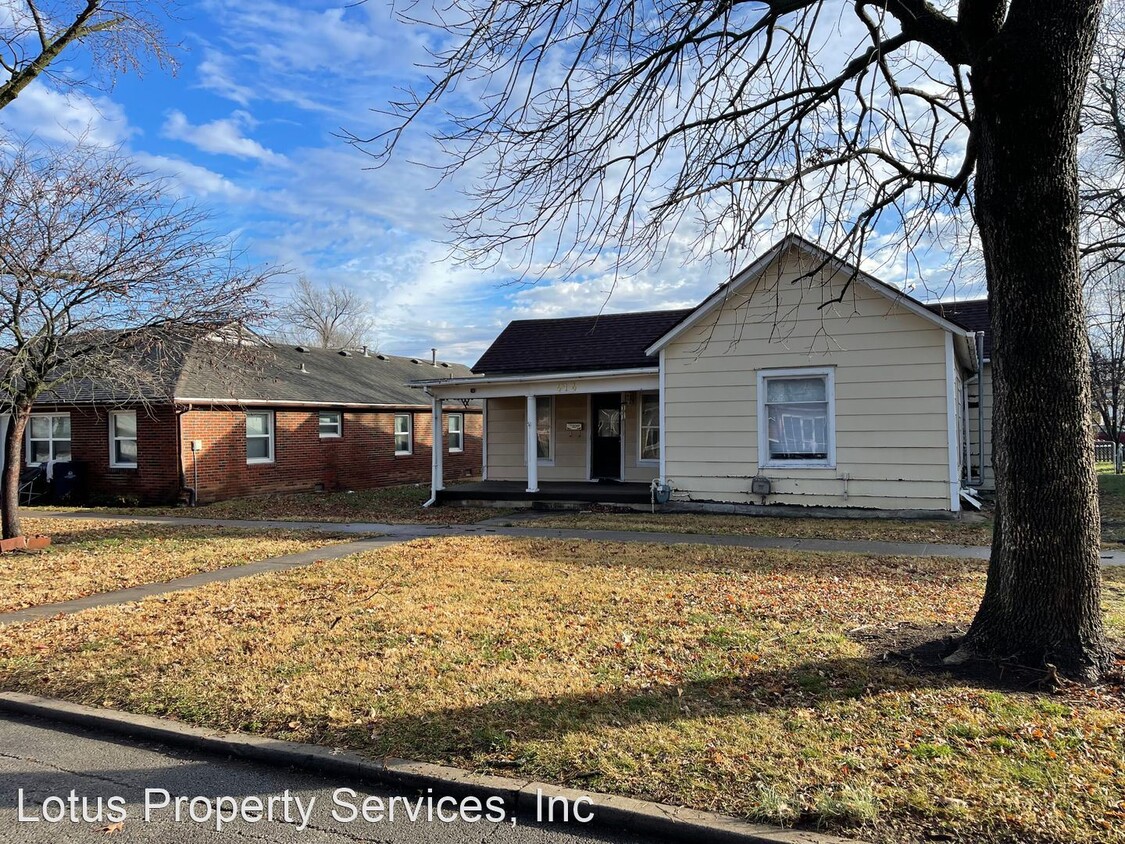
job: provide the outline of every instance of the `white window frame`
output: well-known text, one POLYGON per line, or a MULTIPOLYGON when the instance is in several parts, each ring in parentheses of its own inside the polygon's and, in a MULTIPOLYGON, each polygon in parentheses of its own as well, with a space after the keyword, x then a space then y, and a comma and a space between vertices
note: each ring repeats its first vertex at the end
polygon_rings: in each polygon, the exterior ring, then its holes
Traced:
POLYGON ((462 413, 452 413, 447 415, 448 419, 447 427, 448 443, 448 449, 449 453, 464 453, 465 421, 465 415, 462 413), (460 444, 457 448, 452 445, 452 437, 455 432, 458 436, 460 444), (459 421, 459 426, 456 432, 452 429, 452 423, 455 418, 459 421))
POLYGON ((109 447, 109 464, 111 468, 119 468, 134 469, 138 467, 138 462, 121 462, 116 459, 117 450, 116 443, 120 440, 133 440, 138 443, 138 459, 139 457, 139 429, 137 425, 137 415, 135 410, 119 410, 110 412, 108 421, 109 447), (118 436, 116 432, 116 419, 125 416, 132 416, 135 436, 131 437, 118 436))
MULTIPOLYGON (((553 396, 536 395, 536 434, 538 438, 538 411, 545 403, 551 407, 548 416, 548 431, 549 457, 540 458, 536 454, 537 465, 551 467, 555 466, 555 450, 556 446, 555 437, 555 414, 556 410, 553 396)), ((528 458, 526 442, 524 447, 525 455, 525 465, 528 458)))
POLYGON ((663 432, 660 426, 660 393, 655 391, 646 391, 638 393, 637 408, 637 414, 638 418, 637 427, 638 434, 637 439, 637 460, 639 464, 648 465, 659 465, 659 459, 660 443, 663 438, 663 432), (657 446, 657 458, 643 458, 644 439, 643 434, 645 428, 644 423, 644 402, 646 398, 654 398, 657 403, 657 423, 656 428, 659 436, 657 446))
MULTIPOLYGON (((27 466, 39 466, 44 464, 32 461, 32 452, 31 445, 32 439, 31 432, 32 424, 29 418, 25 432, 25 462, 27 466)), ((70 412, 63 413, 33 413, 31 418, 45 418, 52 419, 65 416, 70 421, 70 412)), ((54 452, 53 443, 57 441, 53 436, 53 422, 49 426, 50 433, 47 442, 51 443, 49 450, 53 456, 54 452)), ((70 442, 73 450, 73 426, 71 432, 71 437, 66 441, 70 442)), ((35 439, 43 442, 43 438, 35 438, 35 439)), ((73 459, 73 451, 71 450, 71 459, 73 459)))
POLYGON ((342 438, 342 428, 343 416, 342 411, 336 410, 322 410, 318 412, 318 434, 320 439, 342 438), (335 416, 335 433, 326 433, 320 428, 324 423, 324 415, 335 416))
POLYGON ((246 411, 246 419, 253 415, 264 415, 267 419, 267 435, 251 435, 246 425, 246 439, 266 437, 268 446, 268 456, 251 458, 247 456, 246 461, 248 465, 275 463, 275 413, 271 411, 246 411))
POLYGON ((409 456, 413 454, 414 435, 413 430, 413 413, 395 413, 392 433, 395 456, 409 456), (407 427, 406 434, 408 438, 408 445, 407 450, 399 450, 397 441, 399 434, 397 430, 397 419, 404 416, 407 420, 407 427))
POLYGON ((810 367, 802 368, 758 370, 757 377, 758 463, 760 468, 836 468, 836 460, 835 367, 810 367), (771 379, 809 378, 823 377, 825 381, 827 412, 827 426, 828 446, 826 458, 814 460, 770 460, 769 455, 768 413, 766 406, 766 383, 771 379))

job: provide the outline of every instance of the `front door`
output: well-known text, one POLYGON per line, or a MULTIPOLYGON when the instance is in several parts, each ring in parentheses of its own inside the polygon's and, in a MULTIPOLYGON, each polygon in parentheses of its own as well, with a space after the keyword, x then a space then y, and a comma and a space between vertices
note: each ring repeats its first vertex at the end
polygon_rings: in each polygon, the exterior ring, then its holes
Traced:
POLYGON ((623 421, 621 393, 606 393, 591 395, 592 418, 591 423, 591 479, 621 479, 622 429, 623 421))

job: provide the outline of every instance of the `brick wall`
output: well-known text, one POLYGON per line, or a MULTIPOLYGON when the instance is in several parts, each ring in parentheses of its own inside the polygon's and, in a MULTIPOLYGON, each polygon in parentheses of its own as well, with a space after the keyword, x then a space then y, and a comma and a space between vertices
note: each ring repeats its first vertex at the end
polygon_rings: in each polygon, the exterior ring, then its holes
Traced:
POLYGON ((72 459, 78 464, 83 477, 79 492, 94 502, 137 501, 156 503, 172 502, 178 497, 180 482, 177 459, 175 412, 170 405, 128 408, 135 411, 137 419, 138 456, 136 469, 110 467, 109 408, 63 407, 52 408, 36 406, 35 413, 65 412, 70 414, 72 459))
MULTIPOLYGON (((364 489, 407 483, 429 483, 431 462, 431 427, 429 411, 413 411, 413 454, 395 457, 393 430, 395 411, 344 411, 342 437, 320 438, 318 410, 274 409, 274 461, 267 463, 247 464, 245 411, 238 409, 190 409, 182 418, 182 456, 186 486, 195 485, 191 441, 201 440, 204 448, 195 455, 198 471, 198 499, 200 503, 266 492, 356 489, 364 489)), ((479 411, 465 412, 464 453, 445 453, 444 473, 447 480, 481 474, 481 416, 479 411)))

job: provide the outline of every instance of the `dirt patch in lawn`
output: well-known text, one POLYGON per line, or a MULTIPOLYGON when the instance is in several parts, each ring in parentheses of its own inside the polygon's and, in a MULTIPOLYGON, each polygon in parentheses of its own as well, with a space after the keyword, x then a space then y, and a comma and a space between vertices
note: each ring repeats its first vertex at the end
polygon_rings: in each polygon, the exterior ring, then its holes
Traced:
POLYGON ((23 519, 26 534, 45 533, 52 537, 52 546, 42 552, 19 552, 0 555, 0 612, 7 612, 155 582, 163 582, 195 573, 229 567, 358 538, 354 535, 276 530, 267 531, 209 527, 148 525, 108 520, 23 519))
POLYGON ((974 545, 987 545, 991 543, 992 529, 991 523, 952 520, 946 521, 883 519, 788 518, 745 515, 708 514, 646 513, 593 509, 582 513, 547 515, 528 523, 538 527, 596 530, 619 530, 774 537, 974 545))
MULTIPOLYGON (((848 632, 912 624, 918 630, 968 625, 984 587, 983 566, 973 561, 778 552, 752 549, 472 537, 423 540, 315 566, 4 629, 0 682, 5 688, 183 719, 192 723, 473 768, 736 814, 761 821, 825 828, 886 844, 946 840, 969 842, 1091 842, 1123 841, 1125 713, 1111 690, 1005 692, 881 659, 848 632)), ((1116 571, 1105 594, 1108 623, 1121 636, 1125 601, 1116 571)))
POLYGON ((430 498, 430 488, 409 485, 348 493, 291 493, 262 495, 228 500, 191 508, 180 507, 170 508, 145 507, 141 508, 72 508, 84 512, 100 512, 108 515, 161 515, 178 517, 247 520, 313 521, 340 523, 357 522, 393 524, 467 524, 510 513, 508 509, 444 507, 425 508, 421 505, 430 498))

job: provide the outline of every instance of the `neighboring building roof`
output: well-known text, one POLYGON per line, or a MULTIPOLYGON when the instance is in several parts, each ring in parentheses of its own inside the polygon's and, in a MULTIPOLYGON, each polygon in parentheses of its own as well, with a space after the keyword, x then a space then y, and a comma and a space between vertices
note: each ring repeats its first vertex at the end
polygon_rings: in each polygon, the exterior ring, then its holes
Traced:
POLYGON ((200 342, 193 351, 176 384, 175 399, 182 400, 272 401, 289 403, 358 405, 418 405, 426 402, 418 392, 406 386, 407 382, 424 378, 463 377, 472 374, 467 366, 440 361, 434 366, 430 360, 377 354, 364 355, 360 350, 326 350, 273 344, 251 350, 250 356, 243 364, 233 368, 208 358, 206 346, 200 342))
POLYGON ((201 340, 191 343, 169 343, 134 354, 121 352, 121 371, 134 374, 129 377, 84 378, 74 380, 39 398, 38 404, 121 404, 139 401, 193 400, 203 402, 273 402, 289 404, 371 406, 416 406, 427 404, 425 396, 405 385, 412 380, 471 376, 469 368, 460 364, 371 353, 366 356, 359 350, 326 350, 276 344, 258 340, 248 343, 201 340))
POLYGON ((992 337, 989 302, 986 298, 960 302, 943 302, 926 304, 926 307, 946 319, 968 330, 984 332, 984 356, 986 360, 990 360, 992 355, 992 337))
POLYGON ((522 320, 510 322, 472 368, 472 372, 496 375, 544 372, 572 372, 644 368, 658 366, 658 359, 645 353, 647 346, 693 312, 689 309, 610 314, 554 319, 522 320))

